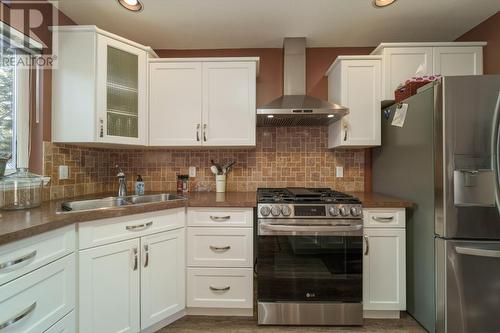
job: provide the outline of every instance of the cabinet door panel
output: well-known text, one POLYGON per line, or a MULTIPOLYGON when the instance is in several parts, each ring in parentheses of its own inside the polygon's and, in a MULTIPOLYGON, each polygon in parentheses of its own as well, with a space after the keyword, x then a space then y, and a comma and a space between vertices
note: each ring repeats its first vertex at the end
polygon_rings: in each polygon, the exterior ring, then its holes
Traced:
POLYGON ((404 84, 406 80, 412 77, 433 74, 433 66, 432 47, 410 47, 406 48, 389 48, 384 51, 384 86, 385 94, 384 99, 389 100, 394 100, 394 92, 398 86, 402 83, 404 84))
POLYGON ((80 332, 93 333, 100 333, 104 332, 113 333, 126 333, 139 332, 139 306, 140 302, 139 277, 140 263, 139 242, 138 238, 126 241, 120 242, 80 251, 79 256, 80 261, 79 268, 79 310, 80 315, 79 320, 80 332))
POLYGON ((256 116, 256 66, 255 62, 214 62, 212 63, 203 63, 203 134, 203 145, 210 146, 255 146, 256 116))
POLYGON ((109 143, 147 145, 147 55, 144 51, 102 35, 98 35, 97 42, 97 91, 98 141, 109 143))
POLYGON ((141 238, 142 257, 141 278, 141 322, 142 330, 168 317, 185 308, 185 230, 182 228, 141 238))
POLYGON ((482 47, 435 47, 433 51, 434 65, 434 70, 435 74, 440 74, 444 76, 469 75, 483 75, 482 47))
POLYGON ((349 108, 350 113, 329 127, 329 148, 342 147, 364 147, 380 145, 381 137, 380 99, 381 93, 381 60, 341 60, 340 63, 330 75, 335 76, 329 79, 330 83, 338 85, 329 87, 331 97, 336 96, 340 99, 331 99, 332 101, 337 102, 349 108))
POLYGON ((202 77, 201 62, 187 62, 185 63, 150 63, 150 93, 149 97, 150 117, 150 145, 155 146, 201 146, 202 85, 202 77))
POLYGON ((405 229, 385 229, 365 228, 365 236, 368 240, 365 244, 365 254, 363 258, 363 310, 406 310, 406 285, 405 256, 405 229))

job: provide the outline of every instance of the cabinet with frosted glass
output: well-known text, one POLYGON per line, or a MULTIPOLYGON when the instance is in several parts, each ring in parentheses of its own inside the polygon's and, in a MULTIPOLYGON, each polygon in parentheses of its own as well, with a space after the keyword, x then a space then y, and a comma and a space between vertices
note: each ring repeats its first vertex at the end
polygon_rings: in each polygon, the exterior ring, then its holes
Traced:
POLYGON ((54 27, 54 54, 57 56, 53 73, 52 141, 68 143, 130 145, 147 146, 147 57, 155 57, 154 52, 149 48, 102 30, 94 26, 54 27))

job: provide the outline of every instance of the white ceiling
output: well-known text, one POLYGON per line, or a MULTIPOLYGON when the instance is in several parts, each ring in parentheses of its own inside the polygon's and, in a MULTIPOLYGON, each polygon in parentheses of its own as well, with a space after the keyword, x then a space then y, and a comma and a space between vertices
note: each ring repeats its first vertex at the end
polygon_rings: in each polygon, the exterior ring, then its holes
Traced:
POLYGON ((117 0, 58 0, 58 7, 66 14, 79 24, 91 24, 157 49, 246 48, 258 48, 281 47, 283 37, 306 36, 309 47, 346 46, 375 46, 381 42, 416 41, 451 41, 500 10, 500 0, 397 0, 392 6, 381 9, 374 8, 371 0, 142 0, 145 9, 139 13, 130 12, 120 7, 117 0))

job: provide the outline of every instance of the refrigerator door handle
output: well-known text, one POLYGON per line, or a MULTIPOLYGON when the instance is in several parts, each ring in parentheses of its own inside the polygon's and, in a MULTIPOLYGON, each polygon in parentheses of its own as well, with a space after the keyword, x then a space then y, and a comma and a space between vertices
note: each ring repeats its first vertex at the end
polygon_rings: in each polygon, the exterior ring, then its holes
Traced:
POLYGON ((499 172, 500 166, 499 153, 499 147, 500 135, 499 131, 500 121, 500 90, 499 92, 495 108, 493 121, 492 140, 491 144, 492 150, 491 154, 492 158, 492 168, 494 171, 495 200, 497 208, 500 214, 500 176, 499 172))
POLYGON ((485 257, 496 258, 500 258, 500 250, 483 249, 479 248, 463 247, 456 247, 455 249, 458 254, 462 254, 467 255, 485 257))

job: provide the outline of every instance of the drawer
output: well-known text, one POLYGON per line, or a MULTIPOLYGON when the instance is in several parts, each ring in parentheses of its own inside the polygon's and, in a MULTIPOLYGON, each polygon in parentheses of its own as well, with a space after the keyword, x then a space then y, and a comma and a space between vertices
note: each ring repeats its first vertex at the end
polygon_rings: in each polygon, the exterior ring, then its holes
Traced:
POLYGON ((75 255, 71 254, 48 265, 42 267, 11 282, 0 287, 0 326, 9 325, 0 332, 5 333, 40 333, 46 330, 72 310, 75 306, 75 255))
POLYGON ((405 228, 405 208, 373 208, 371 209, 363 209, 364 221, 364 227, 385 227, 389 228, 400 227, 405 228))
POLYGON ((253 209, 249 208, 188 208, 188 226, 211 226, 218 227, 222 226, 243 227, 253 227, 253 209))
POLYGON ((185 207, 165 211, 153 212, 149 213, 92 221, 79 224, 79 249, 83 249, 116 242, 160 232, 176 229, 185 226, 185 207))
POLYGON ((196 227, 188 227, 187 254, 188 262, 188 266, 217 267, 253 267, 253 230, 250 228, 218 228, 196 227))
POLYGON ((76 331, 76 322, 75 313, 76 312, 72 311, 46 331, 43 333, 75 333, 76 331))
POLYGON ((187 307, 226 308, 253 308, 253 268, 188 268, 187 273, 187 307))
POLYGON ((75 251, 75 227, 72 225, 11 243, 0 247, 0 286, 36 269, 71 253, 75 251))

